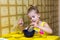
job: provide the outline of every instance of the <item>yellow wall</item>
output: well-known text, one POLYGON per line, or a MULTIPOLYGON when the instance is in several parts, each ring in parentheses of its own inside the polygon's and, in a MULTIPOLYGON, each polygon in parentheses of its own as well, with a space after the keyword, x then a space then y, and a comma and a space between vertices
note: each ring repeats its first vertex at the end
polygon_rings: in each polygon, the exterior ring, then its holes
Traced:
POLYGON ((53 0, 0 0, 0 35, 7 34, 12 32, 12 27, 13 27, 15 21, 18 20, 20 17, 23 17, 25 21, 29 19, 26 19, 26 13, 27 13, 27 10, 29 8, 30 5, 37 5, 40 12, 42 21, 42 20, 46 21, 51 27, 53 29, 54 34, 57 34, 58 33, 58 30, 57 29, 58 29, 58 19, 57 18, 58 18, 58 9, 57 8, 58 7, 58 0, 53 1, 53 0), (26 19, 26 20, 25 19, 26 19))

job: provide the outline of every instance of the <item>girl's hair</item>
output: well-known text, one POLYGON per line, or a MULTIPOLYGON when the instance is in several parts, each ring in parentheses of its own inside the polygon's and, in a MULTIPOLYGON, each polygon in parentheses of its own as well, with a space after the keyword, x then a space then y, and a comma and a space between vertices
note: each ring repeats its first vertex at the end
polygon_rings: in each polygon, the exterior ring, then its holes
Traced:
POLYGON ((28 10, 27 15, 30 11, 35 10, 38 15, 39 11, 37 7, 38 6, 32 6, 32 4, 28 10))

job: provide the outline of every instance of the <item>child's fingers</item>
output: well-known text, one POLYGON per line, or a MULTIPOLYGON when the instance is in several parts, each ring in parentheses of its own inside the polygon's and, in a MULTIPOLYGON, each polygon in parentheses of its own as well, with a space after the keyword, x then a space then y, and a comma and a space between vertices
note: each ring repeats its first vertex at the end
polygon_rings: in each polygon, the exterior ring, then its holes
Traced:
POLYGON ((35 28, 36 27, 39 25, 37 23, 31 23, 31 26, 32 24, 35 28))
POLYGON ((29 24, 33 26, 36 24, 34 23, 29 24))

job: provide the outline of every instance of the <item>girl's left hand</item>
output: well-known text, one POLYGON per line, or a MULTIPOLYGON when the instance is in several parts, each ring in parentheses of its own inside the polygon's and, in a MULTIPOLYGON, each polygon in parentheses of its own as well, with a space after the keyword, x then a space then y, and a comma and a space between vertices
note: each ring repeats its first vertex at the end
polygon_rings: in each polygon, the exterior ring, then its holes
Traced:
POLYGON ((34 27, 37 27, 38 29, 38 24, 36 23, 35 22, 34 27))

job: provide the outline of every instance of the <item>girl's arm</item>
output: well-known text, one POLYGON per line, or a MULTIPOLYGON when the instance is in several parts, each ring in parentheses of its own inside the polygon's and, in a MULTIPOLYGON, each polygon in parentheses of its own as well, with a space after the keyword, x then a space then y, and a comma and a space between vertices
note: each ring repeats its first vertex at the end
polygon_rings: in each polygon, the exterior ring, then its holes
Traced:
POLYGON ((44 25, 44 27, 40 27, 39 25, 38 29, 39 28, 46 32, 50 34, 52 34, 52 30, 46 22, 44 25))
POLYGON ((23 25, 24 23, 22 18, 20 18, 20 19, 15 21, 13 27, 13 31, 17 31, 15 32, 19 31, 20 28, 20 31, 23 30, 23 25))

